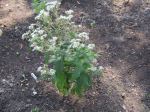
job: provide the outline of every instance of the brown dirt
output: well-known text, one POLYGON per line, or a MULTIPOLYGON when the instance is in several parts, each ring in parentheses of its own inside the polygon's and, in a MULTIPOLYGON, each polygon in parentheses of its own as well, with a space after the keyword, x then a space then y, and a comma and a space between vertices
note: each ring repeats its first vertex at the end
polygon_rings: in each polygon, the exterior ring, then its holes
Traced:
POLYGON ((30 8, 29 1, 30 0, 0 0, 0 27, 4 27, 5 26, 10 27, 11 25, 15 25, 17 23, 27 19, 27 18, 32 16, 33 12, 30 8))
POLYGON ((27 42, 21 40, 21 35, 26 31, 29 24, 33 22, 33 13, 31 7, 31 0, 28 1, 24 0, 0 0, 0 26, 3 31, 3 35, 0 38, 0 106, 0 112, 30 112, 32 108, 36 107, 40 108, 41 112, 150 112, 150 35, 150 2, 147 0, 139 1, 141 0, 124 0, 108 0, 102 1, 104 0, 63 0, 62 9, 74 9, 76 12, 76 18, 74 19, 77 23, 81 23, 87 27, 91 32, 91 40, 96 44, 96 48, 102 55, 98 62, 106 69, 102 77, 93 78, 94 83, 91 89, 86 94, 84 100, 72 105, 69 98, 62 99, 52 88, 52 87, 45 82, 36 83, 32 78, 30 74, 34 72, 37 76, 36 70, 42 63, 42 58, 41 54, 35 52, 31 52, 27 42), (94 28, 89 27, 91 21, 95 20, 96 24, 94 28), (37 95, 33 95, 34 88, 37 92, 37 95))

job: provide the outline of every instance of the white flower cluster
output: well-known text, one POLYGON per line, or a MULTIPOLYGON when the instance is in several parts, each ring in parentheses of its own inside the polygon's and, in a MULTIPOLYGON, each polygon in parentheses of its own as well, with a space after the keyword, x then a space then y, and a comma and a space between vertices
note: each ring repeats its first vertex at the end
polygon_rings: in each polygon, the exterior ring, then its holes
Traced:
MULTIPOLYGON (((46 4, 46 9, 41 10, 40 13, 34 18, 38 21, 37 22, 36 24, 31 24, 29 27, 29 31, 25 33, 22 35, 22 39, 28 39, 28 40, 30 43, 30 45, 33 49, 33 51, 39 51, 43 53, 43 54, 50 53, 48 54, 49 56, 48 63, 51 64, 61 59, 62 53, 64 53, 65 59, 63 59, 72 62, 76 59, 75 56, 78 56, 79 51, 78 53, 79 50, 82 56, 82 52, 84 52, 86 60, 90 60, 89 63, 91 67, 89 67, 89 70, 95 72, 93 71, 97 71, 99 69, 103 69, 102 67, 98 68, 96 57, 96 56, 92 54, 95 54, 93 51, 94 47, 95 49, 95 44, 90 44, 89 39, 89 33, 79 31, 78 27, 79 26, 74 24, 76 23, 69 21, 72 19, 74 11, 72 10, 65 11, 65 15, 58 15, 52 19, 56 19, 56 20, 48 22, 46 22, 51 24, 45 25, 41 18, 45 18, 47 21, 52 20, 50 13, 53 14, 53 9, 56 8, 57 4, 59 5, 59 2, 54 1, 46 4), (49 19, 46 18, 47 17, 48 15, 49 19), (41 19, 40 20, 40 21, 37 20, 41 19), (96 64, 96 68, 95 66, 96 64)), ((38 70, 40 72, 44 75, 44 74, 55 75, 56 71, 54 69, 50 69, 47 67, 39 67, 38 70)))
POLYGON ((49 11, 53 10, 57 5, 60 5, 60 2, 57 0, 49 2, 46 3, 46 10, 49 11))
POLYGON ((66 13, 65 17, 64 15, 59 15, 61 16, 57 19, 70 20, 74 17, 73 16, 74 11, 72 10, 67 10, 69 11, 65 11, 65 15, 66 13))
POLYGON ((61 16, 57 19, 69 20, 71 20, 73 17, 73 15, 69 15, 67 16, 59 15, 61 16))
POLYGON ((45 67, 40 67, 42 66, 38 67, 37 71, 40 72, 41 72, 42 76, 43 75, 47 74, 53 76, 51 75, 55 75, 56 71, 53 69, 48 69, 45 67))
POLYGON ((41 10, 39 14, 35 17, 35 20, 39 20, 44 17, 49 17, 50 16, 50 12, 55 8, 57 8, 60 4, 61 3, 57 0, 53 0, 55 1, 50 1, 46 3, 46 9, 41 10))
POLYGON ((81 32, 83 33, 79 33, 78 36, 80 38, 87 40, 89 40, 89 33, 85 32, 81 32))
POLYGON ((39 14, 35 17, 35 20, 39 20, 44 17, 48 17, 49 16, 49 12, 43 9, 44 10, 41 10, 39 14))
POLYGON ((73 39, 69 42, 71 42, 70 48, 76 48, 80 46, 81 39, 73 39))
POLYGON ((92 50, 95 48, 95 44, 89 44, 87 47, 92 50))
POLYGON ((68 10, 64 12, 68 15, 71 15, 75 12, 72 10, 68 10))

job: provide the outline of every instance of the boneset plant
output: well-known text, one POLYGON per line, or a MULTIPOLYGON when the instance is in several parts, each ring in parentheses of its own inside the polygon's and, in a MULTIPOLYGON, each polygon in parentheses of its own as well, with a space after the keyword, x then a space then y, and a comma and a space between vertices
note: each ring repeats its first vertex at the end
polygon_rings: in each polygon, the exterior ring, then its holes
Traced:
POLYGON ((98 55, 95 53, 94 49, 95 45, 90 43, 89 38, 89 33, 85 32, 82 32, 82 27, 79 25, 75 25, 75 23, 71 20, 73 17, 73 10, 69 10, 64 12, 62 16, 62 14, 60 14, 59 8, 60 2, 56 1, 52 1, 54 2, 47 2, 44 9, 40 10, 39 14, 35 17, 36 23, 29 26, 29 30, 25 33, 22 36, 23 39, 27 39, 29 41, 30 45, 33 49, 33 51, 38 51, 44 54, 44 64, 43 66, 38 68, 38 70, 41 74, 42 77, 47 80, 52 82, 59 91, 61 93, 66 96, 71 94, 81 96, 88 89, 91 84, 91 77, 98 74, 102 68, 98 66, 97 61, 96 59, 98 55))

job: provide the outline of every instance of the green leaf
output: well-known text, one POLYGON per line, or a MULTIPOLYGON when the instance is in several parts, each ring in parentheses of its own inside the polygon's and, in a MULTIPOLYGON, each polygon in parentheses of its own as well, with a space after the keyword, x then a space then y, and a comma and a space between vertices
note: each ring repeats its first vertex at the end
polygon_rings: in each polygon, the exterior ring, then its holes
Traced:
POLYGON ((49 60, 51 55, 50 56, 50 52, 46 52, 44 56, 44 62, 45 64, 49 64, 49 60))
POLYGON ((81 72, 80 68, 76 68, 72 74, 71 76, 71 80, 75 80, 80 77, 81 72))
POLYGON ((46 5, 44 0, 43 2, 40 0, 33 0, 33 5, 32 3, 35 13, 39 13, 42 9, 45 9, 46 5))

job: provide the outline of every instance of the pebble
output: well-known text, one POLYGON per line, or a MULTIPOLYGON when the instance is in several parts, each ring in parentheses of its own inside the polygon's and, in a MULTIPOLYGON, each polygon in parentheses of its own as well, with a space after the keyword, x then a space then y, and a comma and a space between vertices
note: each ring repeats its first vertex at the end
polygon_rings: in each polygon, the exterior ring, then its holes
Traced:
POLYGON ((32 78, 37 82, 38 81, 37 76, 33 73, 31 73, 32 78))
POLYGON ((121 107, 125 110, 126 110, 126 106, 124 105, 121 107))
POLYGON ((37 95, 37 91, 33 88, 32 87, 33 95, 37 95))

